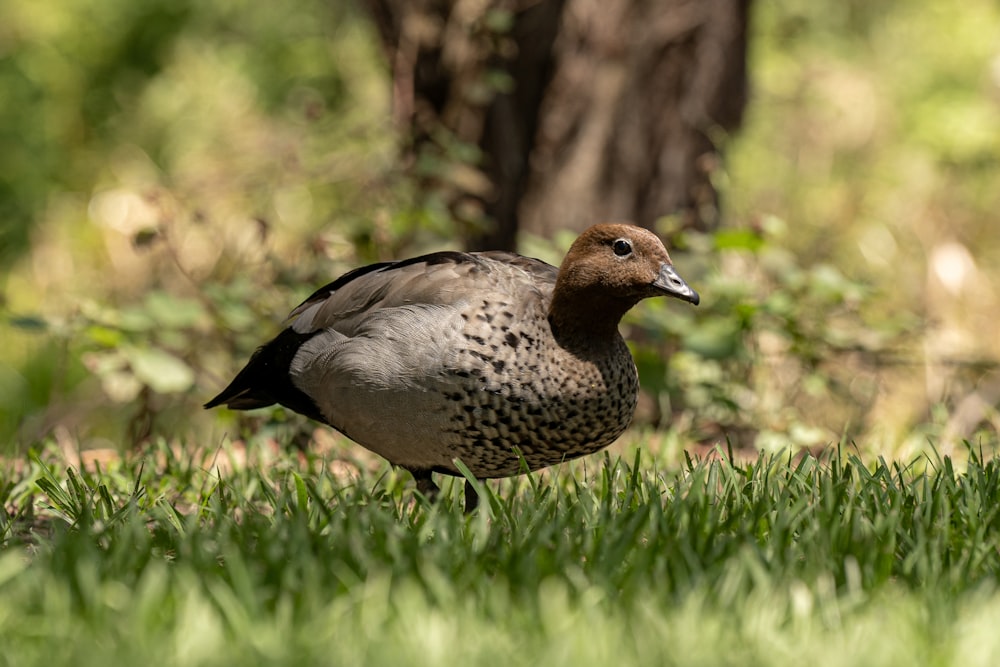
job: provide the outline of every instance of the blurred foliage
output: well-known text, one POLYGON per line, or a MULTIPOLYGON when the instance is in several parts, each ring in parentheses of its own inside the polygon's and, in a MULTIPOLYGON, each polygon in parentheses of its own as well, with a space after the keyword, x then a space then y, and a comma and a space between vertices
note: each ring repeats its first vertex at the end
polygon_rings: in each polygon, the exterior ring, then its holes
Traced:
MULTIPOLYGON (((58 426, 87 446, 130 445, 152 434, 218 437, 220 425, 233 435, 262 421, 302 424, 279 409, 265 415, 202 414, 196 407, 221 387, 256 346, 275 333, 289 309, 317 286, 357 264, 455 246, 455 223, 443 202, 415 195, 415 184, 402 177, 389 110, 390 81, 372 27, 353 4, 314 0, 271 6, 232 0, 210 2, 45 0, 0 6, 0 220, 0 442, 30 442, 58 426)), ((713 235, 673 234, 670 219, 662 221, 682 274, 704 295, 698 310, 664 302, 643 304, 628 320, 646 395, 639 418, 707 440, 766 446, 813 446, 864 434, 873 447, 922 446, 926 435, 974 438, 977 429, 997 430, 997 309, 996 171, 1000 155, 1000 7, 975 0, 956 13, 926 0, 875 3, 784 1, 757 5, 751 42, 753 94, 745 128, 733 139, 717 181, 727 204, 726 229, 713 235)), ((421 166, 447 179, 478 158, 459 147, 421 166)), ((570 238, 524 239, 525 252, 557 263, 570 238)))
POLYGON ((4 151, 0 151, 1 263, 18 262, 0 278, 4 326, 0 335, 0 438, 30 440, 60 424, 88 443, 141 437, 153 427, 183 431, 202 395, 221 382, 238 358, 275 330, 295 299, 349 266, 435 245, 451 236, 451 223, 442 206, 408 207, 410 186, 395 173, 395 138, 388 119, 389 86, 374 34, 353 4, 305 1, 292 8, 236 2, 202 3, 47 0, 39 3, 3 4, 0 69, 6 95, 2 109, 4 151))
MULTIPOLYGON (((1000 337, 995 336, 994 314, 999 309, 996 216, 1000 200, 996 175, 1000 160, 1000 7, 989 1, 973 1, 957 13, 932 2, 833 3, 787 0, 758 8, 751 57, 754 92, 746 124, 726 159, 725 189, 731 222, 751 227, 770 214, 783 219, 789 229, 778 244, 800 267, 833 266, 852 282, 868 285, 868 298, 855 302, 858 325, 844 332, 862 341, 882 330, 904 329, 909 336, 878 356, 833 356, 833 371, 847 375, 855 388, 852 425, 890 446, 925 447, 927 435, 940 436, 942 447, 998 428, 1000 337)), ((770 376, 770 385, 804 389, 811 374, 788 376, 783 367, 760 363, 755 370, 770 376)), ((832 396, 826 402, 805 402, 807 422, 821 422, 844 405, 832 396)))
POLYGON ((833 263, 806 264, 787 249, 788 223, 776 217, 765 217, 756 228, 726 230, 710 235, 686 235, 675 240, 684 250, 674 253, 701 275, 705 309, 679 309, 672 303, 652 302, 638 311, 632 321, 641 329, 636 356, 644 387, 657 394, 658 404, 652 412, 663 425, 679 420, 694 439, 770 449, 812 447, 864 434, 864 421, 878 392, 877 373, 881 364, 894 362, 896 354, 913 341, 912 330, 921 326, 917 316, 904 312, 880 319, 870 317, 879 296, 873 287, 847 275, 833 263))

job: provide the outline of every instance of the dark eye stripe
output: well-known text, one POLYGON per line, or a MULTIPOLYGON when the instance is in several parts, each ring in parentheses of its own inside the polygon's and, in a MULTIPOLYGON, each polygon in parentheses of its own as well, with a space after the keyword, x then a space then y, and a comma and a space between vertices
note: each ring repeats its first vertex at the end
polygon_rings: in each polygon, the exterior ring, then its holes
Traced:
POLYGON ((627 239, 619 239, 613 242, 613 249, 616 255, 621 256, 628 256, 632 251, 632 245, 627 239))

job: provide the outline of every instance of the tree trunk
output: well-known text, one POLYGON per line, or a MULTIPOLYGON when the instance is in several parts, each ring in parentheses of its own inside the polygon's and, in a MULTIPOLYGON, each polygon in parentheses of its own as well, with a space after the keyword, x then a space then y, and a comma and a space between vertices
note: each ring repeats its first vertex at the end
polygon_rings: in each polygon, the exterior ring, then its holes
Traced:
POLYGON ((367 0, 385 45, 393 70, 394 116, 409 132, 411 165, 425 188, 444 194, 455 216, 467 223, 469 248, 514 248, 518 230, 547 235, 558 229, 579 229, 603 220, 627 220, 652 228, 659 219, 675 214, 681 228, 711 229, 718 223, 718 199, 711 178, 719 164, 720 140, 739 126, 746 99, 746 36, 749 0, 367 0))

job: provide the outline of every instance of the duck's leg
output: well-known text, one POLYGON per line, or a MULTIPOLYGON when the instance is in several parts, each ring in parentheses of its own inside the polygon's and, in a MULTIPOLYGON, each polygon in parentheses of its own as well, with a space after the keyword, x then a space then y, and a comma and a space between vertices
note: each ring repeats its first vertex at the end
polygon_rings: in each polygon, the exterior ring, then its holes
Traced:
POLYGON ((471 482, 466 479, 465 486, 465 514, 469 514, 477 508, 479 503, 479 496, 471 482))
POLYGON ((428 501, 435 502, 440 491, 440 489, 433 480, 429 470, 409 470, 414 478, 417 490, 426 497, 428 501))
MULTIPOLYGON (((433 480, 430 471, 426 470, 409 470, 413 477, 416 483, 416 489, 431 502, 435 502, 441 490, 433 480)), ((479 497, 473 485, 466 479, 465 486, 465 506, 464 510, 467 515, 475 510, 479 504, 479 497)))

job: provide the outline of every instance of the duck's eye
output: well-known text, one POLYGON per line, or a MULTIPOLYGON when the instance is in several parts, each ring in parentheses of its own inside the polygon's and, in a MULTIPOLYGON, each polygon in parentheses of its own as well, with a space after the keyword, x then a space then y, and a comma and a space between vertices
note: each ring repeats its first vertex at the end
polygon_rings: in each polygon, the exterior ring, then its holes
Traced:
POLYGON ((632 245, 627 239, 619 239, 613 242, 613 250, 616 255, 623 257, 632 253, 632 245))

